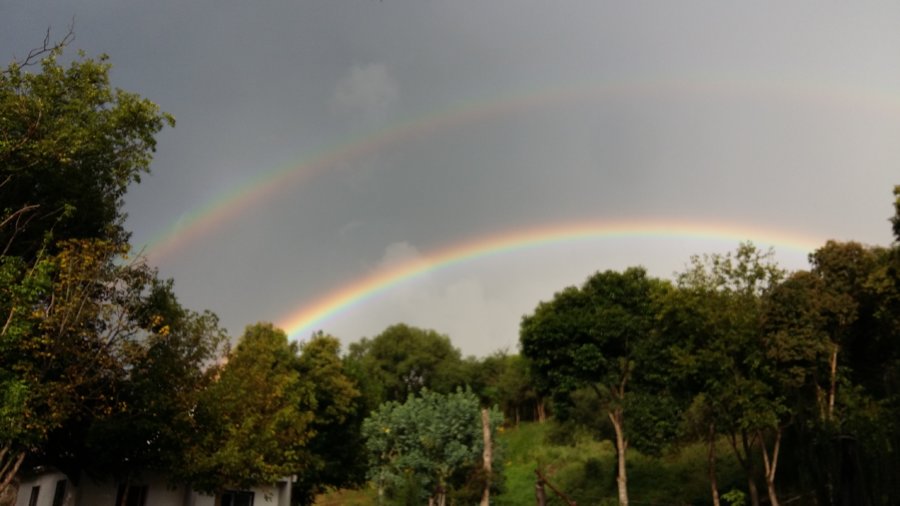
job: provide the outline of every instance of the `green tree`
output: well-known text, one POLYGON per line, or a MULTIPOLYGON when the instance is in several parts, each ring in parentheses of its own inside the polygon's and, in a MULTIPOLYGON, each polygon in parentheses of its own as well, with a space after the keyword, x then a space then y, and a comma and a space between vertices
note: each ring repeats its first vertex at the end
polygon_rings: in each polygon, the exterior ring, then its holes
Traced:
POLYGON ((265 483, 274 483, 281 478, 302 472, 310 464, 306 446, 314 435, 315 401, 313 384, 300 378, 296 343, 288 342, 286 334, 269 324, 257 324, 248 327, 233 352, 228 355, 226 364, 210 371, 214 379, 200 396, 195 415, 197 422, 197 440, 187 452, 187 470, 184 479, 200 491, 215 494, 217 505, 221 499, 221 492, 229 487, 248 488, 265 483))
POLYGON ((894 204, 895 214, 891 219, 894 237, 896 242, 900 242, 900 185, 896 185, 893 190, 894 198, 895 196, 894 204))
POLYGON ((156 144, 154 136, 166 125, 174 125, 173 117, 160 111, 156 104, 135 94, 110 87, 108 58, 102 54, 97 60, 81 57, 65 68, 57 62, 68 39, 64 39, 54 47, 35 52, 24 62, 13 61, 0 74, 0 201, 3 207, 0 211, 0 254, 18 256, 31 263, 43 248, 46 234, 52 230, 54 239, 80 239, 103 238, 120 245, 127 242, 128 235, 123 228, 122 199, 129 184, 140 180, 141 173, 147 173, 156 144), (38 65, 40 72, 29 72, 38 65))
POLYGON ((0 489, 6 488, 27 455, 49 455, 48 440, 94 416, 107 414, 115 394, 110 388, 121 377, 125 343, 142 331, 131 315, 154 273, 142 264, 121 261, 127 250, 127 234, 123 228, 122 198, 128 184, 147 171, 155 143, 153 135, 173 120, 149 101, 110 86, 105 56, 93 61, 83 56, 65 67, 56 63, 71 34, 53 46, 47 41, 22 61, 13 61, 0 72, 0 258, 0 402, 0 489))
POLYGON ((543 421, 546 415, 543 397, 538 393, 531 375, 529 361, 520 355, 511 355, 504 352, 498 352, 482 359, 467 359, 466 363, 468 371, 466 376, 472 389, 478 394, 484 406, 498 405, 508 422, 518 425, 520 420, 543 421))
MULTIPOLYGON (((142 472, 150 470, 162 471, 178 475, 186 468, 185 455, 196 430, 192 413, 211 378, 204 370, 220 357, 221 348, 227 338, 214 315, 208 312, 200 314, 182 308, 174 295, 172 281, 164 282, 154 279, 140 307, 133 315, 147 332, 141 339, 128 343, 124 359, 125 371, 118 383, 111 413, 94 421, 87 428, 84 451, 75 453, 74 469, 83 468, 104 477, 112 477, 126 486, 142 472)), ((72 437, 62 444, 71 445, 72 437)))
POLYGON ((387 401, 401 401, 425 388, 438 392, 447 393, 466 383, 460 350, 452 346, 449 338, 432 330, 425 330, 402 324, 397 324, 389 327, 373 339, 366 338, 350 345, 348 360, 351 368, 358 376, 367 407, 371 410, 387 401))
MULTIPOLYGON (((756 483, 758 450, 762 454, 766 484, 771 504, 778 504, 775 481, 781 441, 785 426, 790 422, 791 410, 778 375, 779 357, 769 355, 763 333, 763 297, 783 278, 783 272, 772 259, 772 252, 762 252, 750 243, 742 243, 734 254, 695 256, 686 271, 678 276, 678 290, 668 300, 662 318, 662 329, 672 337, 671 353, 679 374, 696 396, 690 414, 695 417, 702 415, 708 428, 707 442, 712 450, 717 434, 725 434, 746 474, 752 505, 759 506, 759 495, 756 483)), ((714 480, 715 472, 711 466, 710 477, 714 480)))
POLYGON ((644 268, 630 268, 623 272, 608 271, 592 275, 581 288, 570 287, 556 294, 552 301, 539 304, 534 313, 523 317, 520 334, 522 354, 530 360, 544 388, 554 393, 556 398, 565 398, 581 387, 592 388, 600 404, 600 409, 613 426, 618 459, 617 482, 619 503, 624 506, 628 504, 626 453, 629 443, 625 428, 625 410, 631 386, 630 382, 637 368, 642 367, 640 352, 649 350, 643 344, 652 338, 656 313, 655 301, 665 290, 665 283, 647 277, 644 268))
POLYGON ((806 285, 804 291, 794 287, 795 299, 804 299, 802 304, 791 304, 785 298, 774 305, 776 316, 785 312, 795 323, 793 333, 816 333, 827 350, 827 359, 812 382, 819 409, 807 414, 803 425, 797 427, 798 436, 809 442, 804 453, 794 458, 817 486, 819 498, 824 502, 837 502, 845 498, 857 504, 866 504, 878 497, 899 497, 900 488, 881 470, 897 466, 898 453, 892 450, 896 443, 896 393, 900 387, 898 357, 900 283, 897 276, 895 251, 880 247, 865 246, 858 243, 829 241, 810 255, 811 271, 802 275, 806 285))
POLYGON ((312 504, 317 493, 321 493, 327 487, 341 487, 361 485, 365 480, 366 460, 360 457, 365 451, 361 428, 364 414, 358 387, 353 379, 347 374, 339 353, 340 343, 337 338, 319 333, 302 345, 297 368, 302 380, 312 384, 315 401, 315 417, 310 426, 314 435, 307 445, 309 461, 293 486, 292 501, 297 504, 312 504))
MULTIPOLYGON (((121 248, 103 241, 73 240, 59 243, 56 255, 41 258, 4 292, 2 296, 7 324, 0 332, 0 381, 15 394, 2 396, 18 403, 19 417, 10 421, 14 430, 3 442, 0 458, 7 459, 2 470, 11 473, 28 455, 39 456, 53 463, 57 456, 73 452, 55 452, 51 439, 63 439, 62 434, 87 425, 94 419, 108 415, 115 404, 116 389, 124 375, 127 352, 130 345, 143 331, 133 319, 133 310, 154 273, 141 264, 121 265, 116 261, 121 248)), ((82 442, 78 440, 71 442, 72 447, 82 442)), ((5 265, 24 265, 21 261, 5 265)))
MULTIPOLYGON (((365 420, 363 429, 370 458, 369 476, 379 487, 380 497, 382 491, 406 504, 431 504, 443 506, 449 493, 461 485, 460 480, 453 480, 454 476, 459 477, 461 472, 479 467, 484 449, 481 410, 478 397, 470 391, 459 390, 455 393, 445 394, 424 390, 419 397, 410 395, 405 403, 390 401, 382 405, 365 420)), ((491 435, 503 419, 497 410, 490 410, 491 435)))

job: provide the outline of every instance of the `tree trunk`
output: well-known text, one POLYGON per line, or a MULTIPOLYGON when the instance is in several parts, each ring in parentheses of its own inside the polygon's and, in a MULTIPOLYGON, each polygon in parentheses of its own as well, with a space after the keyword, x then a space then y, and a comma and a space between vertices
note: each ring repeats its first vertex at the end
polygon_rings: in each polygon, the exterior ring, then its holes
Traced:
POLYGON ((438 487, 434 496, 434 506, 445 506, 446 500, 446 492, 444 487, 441 483, 438 487))
POLYGON ((128 501, 128 497, 131 487, 131 478, 132 472, 128 471, 126 475, 124 483, 121 485, 121 489, 119 498, 117 506, 125 506, 128 501))
POLYGON ((707 437, 708 451, 708 470, 713 506, 720 506, 720 500, 717 483, 716 468, 716 447, 715 428, 714 424, 710 424, 707 437))
POLYGON ((771 456, 770 456, 764 439, 759 434, 759 439, 762 449, 765 472, 765 479, 769 498, 771 506, 779 506, 780 504, 778 500, 774 482, 776 473, 779 454, 782 431, 780 427, 776 432, 775 440, 771 456))
POLYGON ((568 506, 577 506, 576 502, 563 492, 554 486, 543 474, 539 468, 535 469, 535 473, 538 479, 538 483, 540 486, 541 494, 545 493, 544 492, 544 485, 548 486, 557 496, 560 499, 568 506))
POLYGON ((835 343, 830 360, 830 386, 828 400, 827 420, 831 421, 833 417, 834 406, 836 393, 836 383, 837 361, 839 346, 835 343))
POLYGON ((756 473, 753 464, 753 445, 751 445, 745 430, 741 430, 740 434, 741 438, 741 447, 738 449, 737 438, 737 429, 732 427, 728 434, 728 442, 731 443, 731 449, 734 450, 734 455, 738 462, 744 470, 744 473, 747 477, 747 488, 750 493, 750 506, 759 506, 759 492, 756 488, 756 484, 755 477, 756 473))
POLYGON ((546 414, 545 407, 543 399, 540 399, 537 403, 537 410, 538 420, 540 423, 544 423, 546 419, 546 414))
POLYGON ((492 473, 492 448, 489 410, 486 408, 482 408, 481 413, 483 436, 483 468, 485 475, 485 482, 481 502, 481 506, 489 506, 490 502, 491 475, 492 473))
POLYGON ((751 504, 753 506, 760 506, 758 489, 755 481, 752 476, 748 476, 748 489, 750 494, 751 504))
POLYGON ((629 503, 627 489, 626 458, 627 442, 624 437, 623 428, 623 412, 621 406, 607 413, 613 425, 615 431, 618 466, 617 479, 618 497, 620 506, 628 506, 629 503))
POLYGON ((748 483, 748 488, 751 500, 751 506, 759 506, 759 496, 755 481, 755 471, 753 461, 753 454, 752 449, 753 445, 749 439, 746 431, 740 430, 741 442, 741 447, 738 449, 736 429, 732 429, 729 434, 729 439, 735 456, 745 472, 748 483))
POLYGON ((544 481, 539 475, 536 481, 535 486, 536 506, 546 506, 546 495, 544 487, 544 481))
POLYGON ((7 489, 10 485, 17 474, 23 462, 26 455, 24 451, 20 452, 14 451, 8 446, 0 449, 0 495, 5 494, 7 489))

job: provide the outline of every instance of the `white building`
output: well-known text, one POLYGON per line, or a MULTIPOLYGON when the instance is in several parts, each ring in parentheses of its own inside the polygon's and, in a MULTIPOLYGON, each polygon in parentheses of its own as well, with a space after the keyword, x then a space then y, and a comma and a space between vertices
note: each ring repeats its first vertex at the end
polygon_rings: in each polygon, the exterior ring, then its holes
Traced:
MULTIPOLYGON (((44 469, 24 477, 19 486, 15 506, 120 506, 214 506, 214 497, 197 492, 185 487, 172 487, 163 475, 156 473, 146 473, 129 484, 127 492, 122 484, 111 481, 97 481, 83 474, 76 488, 64 473, 50 469, 44 469)), ((223 493, 221 506, 290 506, 291 494, 291 483, 285 479, 272 486, 261 486, 248 490, 230 490, 223 493)))

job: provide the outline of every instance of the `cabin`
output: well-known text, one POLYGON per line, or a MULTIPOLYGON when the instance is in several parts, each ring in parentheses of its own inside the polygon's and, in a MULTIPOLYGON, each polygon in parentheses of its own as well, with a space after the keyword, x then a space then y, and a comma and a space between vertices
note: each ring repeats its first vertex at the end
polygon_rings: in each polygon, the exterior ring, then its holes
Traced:
MULTIPOLYGON (((145 473, 125 487, 122 483, 111 481, 99 481, 85 475, 81 476, 76 487, 63 472, 49 468, 38 468, 24 475, 19 485, 15 506, 214 506, 215 498, 186 487, 172 487, 162 473, 145 473)), ((227 490, 222 497, 221 506, 291 506, 291 481, 285 478, 270 486, 260 486, 247 490, 227 490)))

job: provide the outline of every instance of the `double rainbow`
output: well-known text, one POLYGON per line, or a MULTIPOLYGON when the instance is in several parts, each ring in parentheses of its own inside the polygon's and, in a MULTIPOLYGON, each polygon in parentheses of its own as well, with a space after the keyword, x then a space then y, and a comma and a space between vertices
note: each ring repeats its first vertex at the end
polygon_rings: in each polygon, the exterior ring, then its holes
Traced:
POLYGON ((430 111, 423 115, 400 121, 377 130, 350 137, 282 167, 265 171, 196 208, 156 235, 144 245, 143 253, 155 262, 192 243, 201 241, 205 233, 215 229, 257 202, 263 202, 280 190, 292 187, 332 168, 380 151, 390 146, 412 141, 449 129, 523 111, 569 104, 600 103, 615 99, 647 99, 672 96, 736 98, 747 100, 779 101, 789 103, 811 103, 819 106, 861 109, 878 114, 897 114, 900 109, 900 99, 896 94, 878 90, 824 85, 818 82, 776 80, 717 78, 706 77, 689 79, 659 78, 655 79, 610 81, 570 86, 552 86, 504 94, 480 100, 464 101, 430 111))
MULTIPOLYGON (((331 168, 380 151, 390 146, 428 136, 449 129, 531 109, 569 104, 598 103, 619 98, 647 99, 672 96, 735 98, 753 100, 811 103, 822 106, 865 110, 872 113, 896 115, 900 109, 900 100, 895 94, 879 90, 824 85, 820 82, 780 80, 708 78, 658 79, 602 82, 573 86, 554 86, 495 96, 485 100, 461 102, 357 136, 351 137, 278 169, 266 171, 197 208, 148 242, 142 251, 155 262, 191 243, 201 241, 204 235, 249 207, 282 189, 292 187, 331 168)), ((682 237, 748 240, 770 245, 812 252, 822 240, 782 232, 722 224, 643 221, 607 223, 575 223, 509 232, 474 239, 451 246, 404 265, 377 272, 337 290, 285 317, 280 323, 292 337, 300 337, 320 323, 404 281, 429 271, 474 259, 556 242, 603 238, 650 237, 682 237)))

